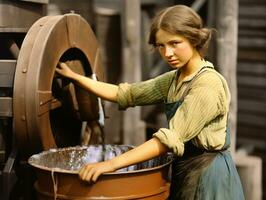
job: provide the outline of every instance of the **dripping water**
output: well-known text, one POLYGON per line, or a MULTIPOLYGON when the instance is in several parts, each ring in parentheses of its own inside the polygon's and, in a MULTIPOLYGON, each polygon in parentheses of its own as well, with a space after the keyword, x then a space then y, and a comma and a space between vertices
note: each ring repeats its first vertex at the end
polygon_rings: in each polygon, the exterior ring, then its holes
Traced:
POLYGON ((58 180, 57 182, 57 176, 55 174, 53 169, 51 169, 51 176, 53 184, 54 196, 54 200, 57 200, 57 184, 58 180))
MULTIPOLYGON (((107 160, 105 158, 105 151, 106 153, 105 144, 105 139, 104 124, 105 116, 103 107, 101 98, 99 97, 96 99, 98 100, 99 116, 98 122, 100 127, 101 133, 101 138, 102 154, 102 161, 103 161, 107 160)), ((95 73, 93 73, 91 77, 93 80, 97 81, 97 77, 95 73)), ((95 61, 96 60, 94 64, 96 64, 96 63, 98 56, 98 52, 99 54, 98 49, 96 55, 95 61)))

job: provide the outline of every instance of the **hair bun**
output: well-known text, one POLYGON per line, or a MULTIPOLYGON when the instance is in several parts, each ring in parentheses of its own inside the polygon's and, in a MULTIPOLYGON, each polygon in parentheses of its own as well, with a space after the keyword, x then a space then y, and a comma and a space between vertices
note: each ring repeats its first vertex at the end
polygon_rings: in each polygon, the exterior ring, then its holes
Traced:
POLYGON ((208 49, 209 41, 211 40, 212 34, 212 29, 206 28, 203 28, 199 29, 198 35, 199 41, 198 45, 196 45, 196 47, 200 52, 204 54, 207 49, 208 49))

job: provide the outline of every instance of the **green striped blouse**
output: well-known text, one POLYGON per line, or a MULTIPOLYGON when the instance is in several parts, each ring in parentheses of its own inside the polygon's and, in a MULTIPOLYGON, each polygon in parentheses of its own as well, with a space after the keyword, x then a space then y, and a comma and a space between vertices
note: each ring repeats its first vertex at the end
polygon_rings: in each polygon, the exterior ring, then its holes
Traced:
MULTIPOLYGON (((184 143, 190 140, 198 147, 210 150, 221 150, 225 142, 226 131, 226 127, 229 109, 230 99, 230 93, 225 79, 215 70, 210 62, 206 62, 202 67, 206 66, 211 67, 202 69, 202 71, 207 71, 195 80, 183 102, 169 122, 169 128, 160 128, 153 136, 158 138, 161 142, 167 146, 178 156, 182 156, 184 152, 184 143)), ((171 103, 179 100, 188 84, 198 72, 196 72, 188 77, 187 77, 181 82, 177 84, 177 70, 173 70, 150 80, 132 84, 125 83, 119 84, 118 94, 117 97, 120 110, 129 107, 159 103, 171 103)))

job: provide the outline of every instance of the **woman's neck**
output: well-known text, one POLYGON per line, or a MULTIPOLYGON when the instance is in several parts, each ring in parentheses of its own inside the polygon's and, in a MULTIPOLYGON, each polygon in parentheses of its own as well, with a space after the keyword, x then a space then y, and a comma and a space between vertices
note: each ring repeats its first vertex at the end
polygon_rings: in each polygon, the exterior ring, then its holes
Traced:
POLYGON ((205 66, 205 60, 197 53, 195 53, 193 57, 189 60, 187 64, 180 69, 181 70, 181 74, 179 75, 183 78, 182 79, 193 74, 198 71, 203 67, 204 64, 205 66))

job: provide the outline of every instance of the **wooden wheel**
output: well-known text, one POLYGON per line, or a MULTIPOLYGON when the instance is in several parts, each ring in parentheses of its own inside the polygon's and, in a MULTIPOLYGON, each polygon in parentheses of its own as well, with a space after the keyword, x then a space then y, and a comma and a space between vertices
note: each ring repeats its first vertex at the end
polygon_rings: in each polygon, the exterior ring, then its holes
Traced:
POLYGON ((68 14, 57 16, 47 16, 40 19, 30 28, 23 42, 20 52, 17 64, 14 82, 13 101, 13 127, 16 138, 16 142, 23 155, 28 156, 35 153, 52 148, 57 147, 73 146, 79 144, 79 138, 82 121, 97 121, 98 117, 98 106, 97 97, 89 93, 74 85, 70 81, 60 77, 55 74, 55 69, 59 61, 68 63, 73 70, 83 75, 91 76, 94 72, 99 80, 103 80, 103 72, 101 64, 98 46, 96 38, 90 26, 80 15, 74 14, 68 14))

